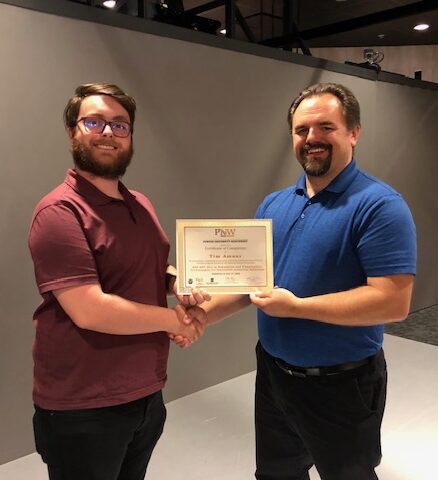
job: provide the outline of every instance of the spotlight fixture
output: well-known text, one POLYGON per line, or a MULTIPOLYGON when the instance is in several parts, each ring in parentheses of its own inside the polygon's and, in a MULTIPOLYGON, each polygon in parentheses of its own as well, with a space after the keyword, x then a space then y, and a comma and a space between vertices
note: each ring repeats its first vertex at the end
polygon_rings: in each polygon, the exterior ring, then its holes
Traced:
POLYGON ((102 5, 108 8, 114 8, 116 5, 116 0, 106 0, 104 1, 103 1, 102 5))
POLYGON ((221 22, 194 14, 189 11, 185 11, 183 0, 158 0, 155 5, 155 15, 153 16, 154 20, 187 28, 197 31, 214 34, 221 26, 221 22))
POLYGON ((384 58, 383 52, 376 51, 371 48, 365 48, 363 51, 363 57, 366 62, 358 63, 349 61, 345 61, 346 64, 358 66, 373 70, 378 73, 381 71, 381 67, 379 64, 384 58))
POLYGON ((415 31, 416 30, 419 31, 423 31, 429 29, 430 26, 427 24, 418 24, 413 27, 415 31))
POLYGON ((384 58, 384 56, 383 52, 374 51, 372 48, 365 48, 363 51, 363 57, 366 62, 367 62, 371 65, 375 64, 379 64, 384 58))
POLYGON ((225 35, 226 33, 226 29, 224 28, 220 30, 219 33, 225 35))

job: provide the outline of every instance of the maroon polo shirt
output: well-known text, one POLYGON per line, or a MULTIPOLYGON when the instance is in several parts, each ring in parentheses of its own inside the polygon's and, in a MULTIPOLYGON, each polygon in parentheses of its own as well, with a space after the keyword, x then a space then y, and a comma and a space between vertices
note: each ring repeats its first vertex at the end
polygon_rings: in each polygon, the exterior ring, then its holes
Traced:
POLYGON ((53 293, 56 289, 96 283, 100 284, 104 292, 118 295, 126 299, 145 304, 166 307, 165 275, 169 249, 168 240, 158 221, 151 202, 142 194, 129 190, 120 182, 119 188, 124 200, 114 199, 106 195, 73 170, 68 170, 65 181, 41 200, 35 209, 29 235, 29 245, 34 263, 36 281, 43 300, 34 315, 36 335, 33 347, 34 367, 33 403, 45 409, 76 409, 109 406, 128 402, 156 392, 165 385, 169 342, 166 332, 135 335, 111 335, 78 328, 60 306, 53 293))

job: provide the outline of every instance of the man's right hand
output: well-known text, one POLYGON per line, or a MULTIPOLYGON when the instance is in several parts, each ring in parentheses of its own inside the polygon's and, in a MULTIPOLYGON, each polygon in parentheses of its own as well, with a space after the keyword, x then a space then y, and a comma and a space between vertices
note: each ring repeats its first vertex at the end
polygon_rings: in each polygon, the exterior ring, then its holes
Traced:
POLYGON ((173 341, 182 348, 186 348, 198 340, 203 334, 205 330, 207 322, 207 318, 204 310, 197 306, 186 308, 181 305, 177 305, 174 309, 177 315, 179 322, 179 326, 177 331, 168 333, 171 340, 173 341))
POLYGON ((182 348, 185 348, 189 346, 199 339, 204 333, 207 323, 207 317, 205 311, 201 308, 197 306, 186 308, 181 305, 178 305, 174 308, 176 312, 181 325, 180 331, 173 333, 169 333, 169 338, 182 348))

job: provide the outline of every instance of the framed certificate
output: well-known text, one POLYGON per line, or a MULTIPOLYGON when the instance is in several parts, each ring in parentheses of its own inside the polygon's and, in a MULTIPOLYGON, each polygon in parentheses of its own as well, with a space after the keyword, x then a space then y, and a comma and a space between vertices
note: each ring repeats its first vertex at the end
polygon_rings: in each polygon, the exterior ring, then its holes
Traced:
POLYGON ((200 288, 212 294, 221 293, 247 294, 273 288, 272 220, 246 220, 211 219, 207 220, 176 220, 177 276, 177 288, 178 294, 190 294, 192 288, 200 288))

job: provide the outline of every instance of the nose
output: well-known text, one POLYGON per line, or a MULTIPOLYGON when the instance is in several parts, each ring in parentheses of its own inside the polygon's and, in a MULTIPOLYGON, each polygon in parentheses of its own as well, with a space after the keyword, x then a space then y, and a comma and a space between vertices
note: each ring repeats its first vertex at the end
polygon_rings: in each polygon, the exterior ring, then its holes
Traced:
POLYGON ((112 130, 109 124, 106 124, 102 133, 102 135, 108 136, 112 136, 113 134, 112 130))
POLYGON ((312 142, 316 142, 319 138, 318 130, 315 128, 312 127, 308 129, 306 141, 310 143, 312 142))

